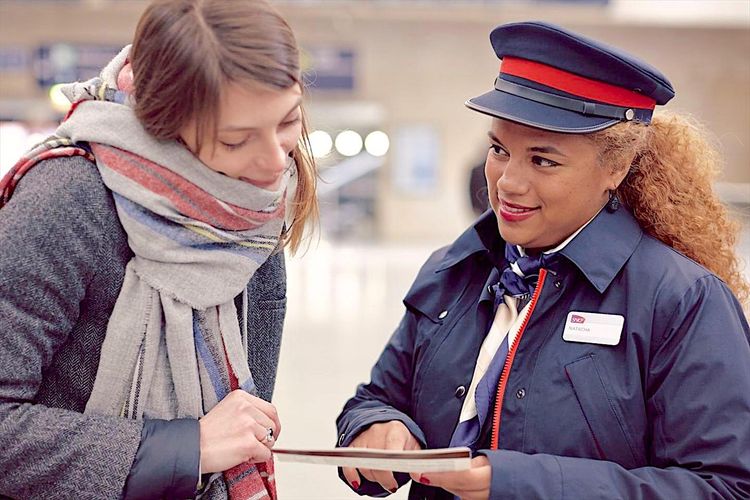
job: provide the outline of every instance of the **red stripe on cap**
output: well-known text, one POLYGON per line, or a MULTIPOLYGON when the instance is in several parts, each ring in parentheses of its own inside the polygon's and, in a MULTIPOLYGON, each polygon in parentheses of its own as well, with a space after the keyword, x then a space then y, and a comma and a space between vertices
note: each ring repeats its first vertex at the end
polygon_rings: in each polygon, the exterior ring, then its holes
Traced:
POLYGON ((656 101, 644 95, 621 87, 590 79, 556 68, 538 62, 507 56, 501 62, 501 73, 526 79, 581 97, 613 105, 633 108, 654 109, 656 101))

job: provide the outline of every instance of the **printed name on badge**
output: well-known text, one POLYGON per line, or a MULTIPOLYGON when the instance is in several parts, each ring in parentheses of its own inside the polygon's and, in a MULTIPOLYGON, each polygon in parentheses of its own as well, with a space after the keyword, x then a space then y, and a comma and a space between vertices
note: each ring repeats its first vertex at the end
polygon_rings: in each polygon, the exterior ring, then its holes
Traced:
POLYGON ((571 342, 587 343, 607 345, 616 345, 619 343, 624 322, 624 317, 620 315, 570 311, 567 317, 563 334, 563 340, 571 342))

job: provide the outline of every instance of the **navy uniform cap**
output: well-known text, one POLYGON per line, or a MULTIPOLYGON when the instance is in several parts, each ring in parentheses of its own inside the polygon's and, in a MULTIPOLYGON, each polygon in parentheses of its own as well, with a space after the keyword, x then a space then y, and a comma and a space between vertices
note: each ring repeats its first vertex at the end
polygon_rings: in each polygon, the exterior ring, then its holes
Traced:
POLYGON ((622 121, 637 120, 644 123, 650 123, 655 105, 663 105, 675 96, 673 86, 661 72, 644 62, 617 49, 549 23, 535 21, 505 24, 497 27, 490 33, 490 40, 495 53, 502 61, 494 90, 466 101, 469 108, 492 116, 551 131, 569 133, 588 133, 606 128, 622 121))

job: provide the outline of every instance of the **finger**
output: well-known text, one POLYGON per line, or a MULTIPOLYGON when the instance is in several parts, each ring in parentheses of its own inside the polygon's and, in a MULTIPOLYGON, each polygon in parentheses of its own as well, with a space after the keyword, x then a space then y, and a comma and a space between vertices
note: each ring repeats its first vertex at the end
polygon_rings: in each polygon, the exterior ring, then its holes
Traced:
POLYGON ((267 447, 260 443, 256 441, 253 445, 251 449, 251 454, 250 461, 253 463, 265 462, 271 458, 271 450, 267 447))
POLYGON ((416 474, 418 482, 429 485, 446 489, 452 488, 454 490, 459 489, 464 487, 464 480, 462 475, 466 475, 471 471, 459 471, 457 472, 443 472, 439 473, 435 472, 428 473, 416 474))
POLYGON ((412 436, 407 442, 407 446, 403 449, 412 451, 413 450, 421 450, 422 448, 419 442, 412 436))
POLYGON ((252 433, 255 440, 266 448, 271 449, 275 443, 275 439, 273 437, 272 428, 268 427, 256 423, 252 426, 253 430, 252 433))
POLYGON ((254 396, 241 389, 237 389, 231 393, 235 394, 239 397, 241 397, 252 404, 254 407, 258 409, 275 423, 275 432, 280 435, 281 427, 277 411, 274 405, 256 396, 254 396))
POLYGON ((255 421, 257 423, 262 426, 266 429, 271 428, 273 431, 274 438, 278 436, 276 427, 276 423, 265 414, 259 409, 254 407, 247 410, 247 412, 255 421))
MULTIPOLYGON (((427 473, 417 473, 411 472, 410 476, 413 481, 418 482, 425 485, 431 486, 435 486, 436 485, 432 483, 432 479, 428 478, 426 474, 427 473)), ((433 472, 431 475, 434 474, 433 472)))
POLYGON ((272 404, 256 396, 248 395, 255 406, 269 418, 274 422, 277 435, 281 433, 281 426, 280 421, 276 407, 272 404))
POLYGON ((485 490, 481 491, 460 491, 452 492, 456 496, 462 500, 488 500, 489 496, 489 490, 485 490))
POLYGON ((372 470, 369 469, 359 468, 359 472, 361 476, 370 481, 375 482, 376 482, 374 475, 372 470))
POLYGON ((384 488, 392 493, 394 493, 398 488, 398 484, 394 476, 392 471, 376 470, 371 470, 374 477, 374 481, 380 484, 384 488))
POLYGON ((433 473, 410 473, 412 479, 425 484, 443 485, 444 484, 453 487, 463 488, 470 490, 480 488, 484 479, 488 485, 491 477, 491 468, 489 460, 485 455, 478 455, 471 460, 471 469, 453 472, 433 473), (466 488, 465 484, 469 484, 469 488, 466 488))
POLYGON ((465 489, 465 476, 469 474, 470 471, 460 471, 456 472, 428 473, 421 474, 418 480, 420 483, 443 488, 446 489, 451 488, 454 490, 461 489, 465 489))
POLYGON ((491 476, 491 466, 481 466, 464 471, 436 473, 432 472, 423 474, 417 478, 417 481, 423 484, 440 487, 461 496, 459 492, 465 493, 481 491, 489 488, 491 476))
POLYGON ((361 483, 361 479, 357 469, 353 468, 346 467, 341 469, 346 480, 354 490, 358 490, 361 483))
POLYGON ((257 408, 251 404, 243 404, 242 410, 242 414, 250 417, 256 422, 266 428, 271 427, 276 431, 276 423, 272 420, 264 413, 258 408, 257 408))
POLYGON ((407 445, 410 435, 407 431, 396 430, 394 431, 390 431, 386 434, 384 442, 384 449, 389 450, 394 450, 401 451, 406 449, 407 445))

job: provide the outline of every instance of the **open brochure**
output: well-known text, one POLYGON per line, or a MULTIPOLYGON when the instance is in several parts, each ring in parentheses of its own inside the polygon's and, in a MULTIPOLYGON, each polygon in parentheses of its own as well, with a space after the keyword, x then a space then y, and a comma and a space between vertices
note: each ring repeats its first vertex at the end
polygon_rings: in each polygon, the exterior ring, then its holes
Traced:
POLYGON ((307 449, 274 448, 273 452, 276 458, 280 461, 329 465, 403 472, 440 472, 465 470, 471 468, 471 451, 464 447, 435 449, 412 451, 397 451, 357 448, 307 449))

